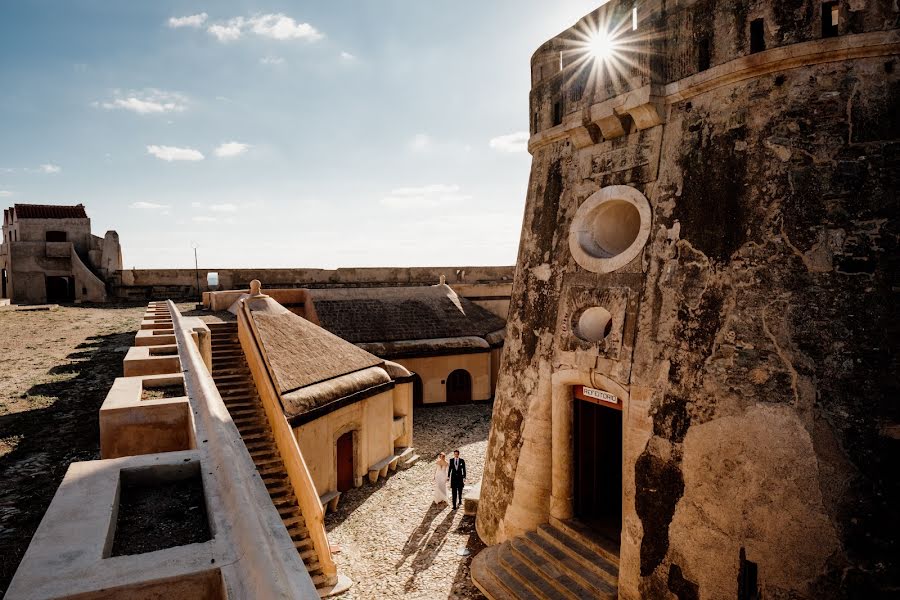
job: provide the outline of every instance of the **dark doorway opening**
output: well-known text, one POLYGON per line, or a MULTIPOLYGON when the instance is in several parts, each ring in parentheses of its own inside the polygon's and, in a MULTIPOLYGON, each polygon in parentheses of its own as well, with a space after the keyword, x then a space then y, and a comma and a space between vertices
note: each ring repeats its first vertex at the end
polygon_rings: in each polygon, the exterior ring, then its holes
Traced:
POLYGON ((340 492, 348 491, 354 487, 354 456, 353 431, 343 434, 337 441, 337 490, 340 492))
POLYGON ((618 408, 574 398, 574 506, 576 518, 593 533, 618 545, 621 537, 622 487, 622 412, 618 408))
POLYGON ((413 403, 414 407, 420 406, 424 406, 424 398, 423 383, 421 378, 418 374, 412 373, 413 395, 413 403))
POLYGON ((472 399, 472 382, 470 374, 465 369, 459 369, 450 373, 446 381, 446 403, 459 403, 470 402, 472 399))
POLYGON ((0 287, 2 287, 2 290, 0 290, 0 298, 8 298, 8 292, 7 288, 8 284, 8 277, 6 269, 2 269, 0 272, 0 287))
POLYGON ((45 236, 45 240, 48 242, 67 242, 67 232, 63 231, 46 231, 45 236))
POLYGON ((61 276, 45 276, 47 303, 70 303, 75 301, 75 295, 74 278, 61 276))

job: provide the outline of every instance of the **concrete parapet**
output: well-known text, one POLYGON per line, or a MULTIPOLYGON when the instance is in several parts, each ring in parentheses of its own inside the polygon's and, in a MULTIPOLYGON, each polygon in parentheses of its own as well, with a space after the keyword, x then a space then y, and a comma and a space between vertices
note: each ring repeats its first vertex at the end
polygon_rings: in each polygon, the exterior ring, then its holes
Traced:
POLYGON ((99 416, 101 455, 103 459, 173 451, 188 450, 196 446, 193 434, 190 406, 184 387, 184 378, 182 374, 116 378, 101 408, 99 416))
POLYGON ((137 346, 129 349, 123 361, 123 370, 125 378, 145 375, 159 375, 180 372, 181 368, 177 347, 173 345, 155 345, 153 346, 137 346))

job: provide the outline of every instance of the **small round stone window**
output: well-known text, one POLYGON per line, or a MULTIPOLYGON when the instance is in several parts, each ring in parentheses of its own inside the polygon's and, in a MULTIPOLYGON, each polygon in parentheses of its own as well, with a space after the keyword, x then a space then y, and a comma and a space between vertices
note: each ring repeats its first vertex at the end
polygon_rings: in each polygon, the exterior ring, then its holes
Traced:
POLYGON ((612 272, 631 262, 640 252, 649 238, 651 213, 649 204, 645 196, 630 186, 616 185, 603 188, 589 197, 577 210, 570 229, 569 238, 569 247, 577 263, 587 270, 598 273, 612 272))
POLYGON ((575 329, 576 335, 580 338, 593 343, 599 342, 609 335, 612 329, 612 315, 608 310, 602 307, 591 307, 582 312, 578 319, 575 329))

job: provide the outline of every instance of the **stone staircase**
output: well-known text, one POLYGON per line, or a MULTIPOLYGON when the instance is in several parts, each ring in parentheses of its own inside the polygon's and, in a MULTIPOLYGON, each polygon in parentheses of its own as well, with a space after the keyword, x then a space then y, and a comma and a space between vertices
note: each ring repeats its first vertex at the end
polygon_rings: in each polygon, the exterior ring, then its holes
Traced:
POLYGON ((519 600, 594 599, 613 600, 617 599, 618 551, 612 545, 583 535, 574 524, 563 522, 542 525, 537 529, 498 545, 486 548, 473 559, 471 570, 472 582, 491 600, 519 600))
POLYGON ((316 587, 321 590, 328 587, 302 514, 274 439, 239 341, 236 323, 209 323, 212 340, 212 354, 213 378, 222 398, 238 429, 275 506, 279 513, 316 587))

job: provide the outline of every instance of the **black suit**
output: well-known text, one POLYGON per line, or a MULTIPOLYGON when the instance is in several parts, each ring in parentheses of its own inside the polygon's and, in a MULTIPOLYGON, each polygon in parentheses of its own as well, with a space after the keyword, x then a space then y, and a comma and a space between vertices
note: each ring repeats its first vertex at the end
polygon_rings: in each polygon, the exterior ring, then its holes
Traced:
POLYGON ((466 468, 465 461, 461 458, 454 458, 449 460, 448 476, 450 480, 453 507, 456 508, 458 504, 462 504, 463 496, 464 479, 466 478, 466 468))

